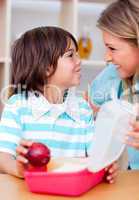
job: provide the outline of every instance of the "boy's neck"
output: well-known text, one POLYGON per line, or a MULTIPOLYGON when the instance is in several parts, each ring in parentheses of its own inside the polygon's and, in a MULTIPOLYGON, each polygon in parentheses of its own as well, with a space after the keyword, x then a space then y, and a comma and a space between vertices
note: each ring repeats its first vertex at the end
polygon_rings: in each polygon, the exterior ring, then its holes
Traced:
POLYGON ((62 90, 62 89, 58 87, 53 85, 49 85, 47 88, 46 86, 44 90, 44 94, 45 98, 50 102, 48 103, 55 104, 61 104, 63 103, 63 99, 65 90, 62 90))

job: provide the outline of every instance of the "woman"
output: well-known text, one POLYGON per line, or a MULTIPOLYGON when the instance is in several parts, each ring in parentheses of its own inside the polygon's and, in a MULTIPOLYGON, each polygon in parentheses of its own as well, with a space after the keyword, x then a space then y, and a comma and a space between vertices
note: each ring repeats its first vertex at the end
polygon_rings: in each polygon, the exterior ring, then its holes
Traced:
MULTIPOLYGON (((102 31, 103 38, 106 48, 106 60, 109 64, 96 78, 92 83, 91 87, 90 98, 93 108, 96 112, 102 104, 114 98, 124 99, 134 104, 139 103, 139 48, 139 0, 118 0, 107 7, 103 12, 100 17, 98 21, 98 26, 102 31)), ((131 169, 139 169, 139 133, 139 122, 132 122, 133 131, 128 133, 125 140, 129 147, 128 150, 129 162, 131 169), (133 140, 128 140, 130 136, 133 140)))

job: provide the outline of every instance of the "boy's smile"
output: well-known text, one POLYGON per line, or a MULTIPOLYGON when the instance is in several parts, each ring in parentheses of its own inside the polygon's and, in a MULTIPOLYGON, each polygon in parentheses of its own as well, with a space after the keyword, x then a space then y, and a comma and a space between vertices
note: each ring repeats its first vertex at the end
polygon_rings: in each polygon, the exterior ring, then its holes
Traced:
POLYGON ((75 47, 74 43, 71 40, 69 49, 65 52, 63 56, 59 57, 57 64, 57 68, 54 74, 49 78, 48 82, 49 84, 53 84, 59 87, 62 91, 71 87, 76 86, 80 84, 81 72, 81 62, 75 47))

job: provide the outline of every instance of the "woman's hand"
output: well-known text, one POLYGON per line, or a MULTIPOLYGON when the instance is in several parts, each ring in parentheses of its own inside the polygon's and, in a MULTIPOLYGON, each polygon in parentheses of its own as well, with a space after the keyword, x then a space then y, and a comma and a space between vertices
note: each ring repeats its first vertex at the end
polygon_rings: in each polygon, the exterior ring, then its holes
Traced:
POLYGON ((133 130, 128 132, 125 139, 125 143, 131 147, 135 148, 135 149, 139 150, 139 121, 133 121, 135 122, 131 122, 131 127, 132 125, 133 130))
POLYGON ((88 92, 86 90, 83 94, 83 97, 89 104, 94 113, 97 113, 99 110, 101 108, 92 103, 90 99, 89 100, 88 92))
POLYGON ((118 162, 116 161, 109 166, 110 167, 105 168, 106 172, 106 176, 105 179, 108 183, 112 184, 110 183, 114 183, 118 174, 119 168, 118 162))
POLYGON ((26 160, 26 155, 28 151, 28 149, 32 144, 34 142, 27 140, 21 140, 20 144, 16 149, 17 156, 16 157, 16 162, 17 172, 17 176, 22 178, 24 174, 25 167, 28 162, 27 158, 26 160))

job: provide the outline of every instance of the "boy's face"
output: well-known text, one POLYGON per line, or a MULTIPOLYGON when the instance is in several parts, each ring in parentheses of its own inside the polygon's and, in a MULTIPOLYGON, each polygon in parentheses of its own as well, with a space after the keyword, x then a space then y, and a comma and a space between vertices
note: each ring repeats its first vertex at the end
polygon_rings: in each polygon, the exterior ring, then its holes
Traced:
POLYGON ((48 83, 56 86, 63 90, 67 89, 73 86, 76 86, 80 84, 81 72, 81 62, 80 60, 74 44, 72 40, 71 43, 69 47, 62 57, 59 57, 57 64, 57 68, 54 74, 49 78, 48 83))

